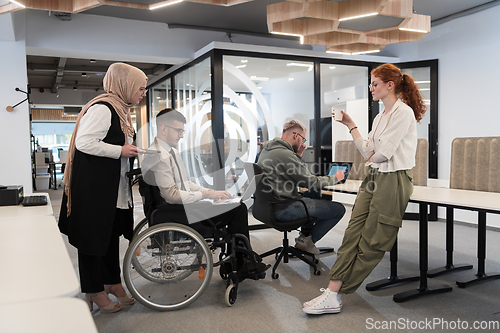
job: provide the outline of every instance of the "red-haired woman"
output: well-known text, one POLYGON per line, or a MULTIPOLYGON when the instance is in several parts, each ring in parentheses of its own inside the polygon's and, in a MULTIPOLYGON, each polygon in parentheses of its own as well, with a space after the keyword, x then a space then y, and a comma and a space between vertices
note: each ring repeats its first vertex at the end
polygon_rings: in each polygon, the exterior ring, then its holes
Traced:
POLYGON ((417 133, 416 124, 423 118, 426 108, 416 84, 408 74, 402 74, 399 68, 391 64, 384 64, 371 71, 370 90, 374 100, 383 102, 384 110, 375 117, 372 128, 367 140, 363 139, 351 117, 343 112, 341 123, 347 126, 356 146, 367 161, 368 172, 360 187, 342 243, 337 252, 337 259, 330 271, 330 281, 328 286, 319 297, 303 304, 303 312, 310 314, 339 313, 342 306, 341 293, 347 294, 355 292, 364 280, 382 259, 386 251, 390 251, 396 239, 398 231, 401 226, 403 216, 413 190, 413 178, 410 170, 414 167, 417 142, 417 133))

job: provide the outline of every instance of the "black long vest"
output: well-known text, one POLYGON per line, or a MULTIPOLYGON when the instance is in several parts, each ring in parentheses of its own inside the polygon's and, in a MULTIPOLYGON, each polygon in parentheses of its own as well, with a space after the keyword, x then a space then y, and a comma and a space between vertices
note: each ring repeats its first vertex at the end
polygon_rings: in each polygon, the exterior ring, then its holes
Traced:
MULTIPOLYGON (((71 215, 67 217, 67 197, 64 193, 62 202, 59 220, 59 228, 62 233, 68 235, 69 242, 82 253, 89 255, 104 256, 107 251, 113 228, 113 222, 115 217, 121 169, 121 159, 116 159, 91 155, 82 152, 76 149, 73 161, 71 197, 72 195, 71 210, 71 215)), ((106 136, 103 140, 105 143, 123 146, 125 142, 125 137, 120 125, 119 117, 113 107, 108 102, 99 102, 95 104, 104 104, 111 110, 111 125, 106 136)), ((131 237, 133 225, 133 209, 128 209, 125 214, 126 218, 121 221, 120 229, 127 239, 131 237)))

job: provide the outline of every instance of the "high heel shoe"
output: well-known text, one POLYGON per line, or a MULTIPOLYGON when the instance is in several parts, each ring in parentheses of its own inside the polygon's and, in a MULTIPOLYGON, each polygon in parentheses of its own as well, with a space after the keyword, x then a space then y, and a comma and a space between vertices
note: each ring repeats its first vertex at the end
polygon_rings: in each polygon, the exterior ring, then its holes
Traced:
POLYGON ((98 306, 101 313, 105 314, 117 312, 121 310, 120 304, 114 302, 110 300, 108 296, 102 291, 103 292, 93 293, 87 293, 85 294, 85 298, 91 312, 93 309, 93 304, 94 302, 98 306), (92 298, 98 295, 102 294, 108 299, 109 303, 105 306, 99 306, 92 298))
POLYGON ((120 285, 122 284, 117 284, 113 285, 104 285, 105 291, 108 295, 110 293, 116 297, 120 305, 131 305, 135 303, 135 299, 127 295, 124 290, 125 296, 120 297, 115 294, 114 292, 110 291, 110 288, 116 286, 120 286, 123 290, 123 287, 120 285))

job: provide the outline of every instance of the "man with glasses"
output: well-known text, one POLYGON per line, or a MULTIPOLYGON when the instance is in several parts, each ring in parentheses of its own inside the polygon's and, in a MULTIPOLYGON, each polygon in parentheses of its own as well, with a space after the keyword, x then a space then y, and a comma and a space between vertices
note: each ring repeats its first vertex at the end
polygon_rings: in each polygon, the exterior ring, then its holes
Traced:
MULTIPOLYGON (((159 112, 156 117, 157 135, 148 152, 156 151, 160 153, 146 156, 141 162, 141 167, 144 179, 148 184, 158 186, 162 197, 168 204, 180 204, 184 205, 206 199, 220 200, 233 197, 226 191, 216 191, 200 186, 189 179, 181 157, 177 150, 178 142, 184 137, 186 118, 179 111, 168 108, 159 112)), ((248 213, 246 205, 241 203, 228 206, 220 205, 214 206, 203 212, 211 216, 215 223, 219 222, 226 225, 229 234, 239 233, 245 235, 249 240, 248 213)), ((237 252, 239 282, 246 278, 256 279, 265 277, 265 272, 270 266, 262 263, 260 257, 255 253, 257 267, 253 266, 252 262, 244 258, 241 252, 237 252)), ((185 213, 170 212, 170 217, 177 221, 185 220, 185 213)))
MULTIPOLYGON (((345 213, 345 208, 341 203, 324 200, 305 198, 297 191, 299 187, 321 192, 322 187, 335 184, 344 179, 344 171, 340 170, 333 176, 314 176, 302 162, 302 155, 306 147, 306 128, 299 120, 290 120, 284 124, 282 138, 276 138, 266 143, 257 163, 263 170, 277 200, 301 198, 305 202, 309 215, 318 219, 314 224, 303 226, 295 244, 295 248, 314 254, 321 254, 315 244, 332 228, 338 223, 345 213)), ((307 217, 306 212, 302 202, 296 201, 275 212, 276 221, 289 221, 307 217)))

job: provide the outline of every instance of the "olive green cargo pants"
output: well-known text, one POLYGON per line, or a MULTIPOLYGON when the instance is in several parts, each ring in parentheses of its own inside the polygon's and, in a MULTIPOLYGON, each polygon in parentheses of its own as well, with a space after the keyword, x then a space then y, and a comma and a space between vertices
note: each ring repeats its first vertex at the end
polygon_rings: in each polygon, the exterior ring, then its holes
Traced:
POLYGON ((330 280, 339 280, 343 282, 340 292, 347 294, 355 292, 360 285, 382 259, 386 251, 390 251, 396 239, 398 231, 402 224, 402 219, 413 190, 413 178, 410 170, 402 170, 394 172, 384 173, 369 167, 367 175, 361 185, 352 210, 352 214, 341 245, 338 249, 336 261, 330 271, 330 280))

